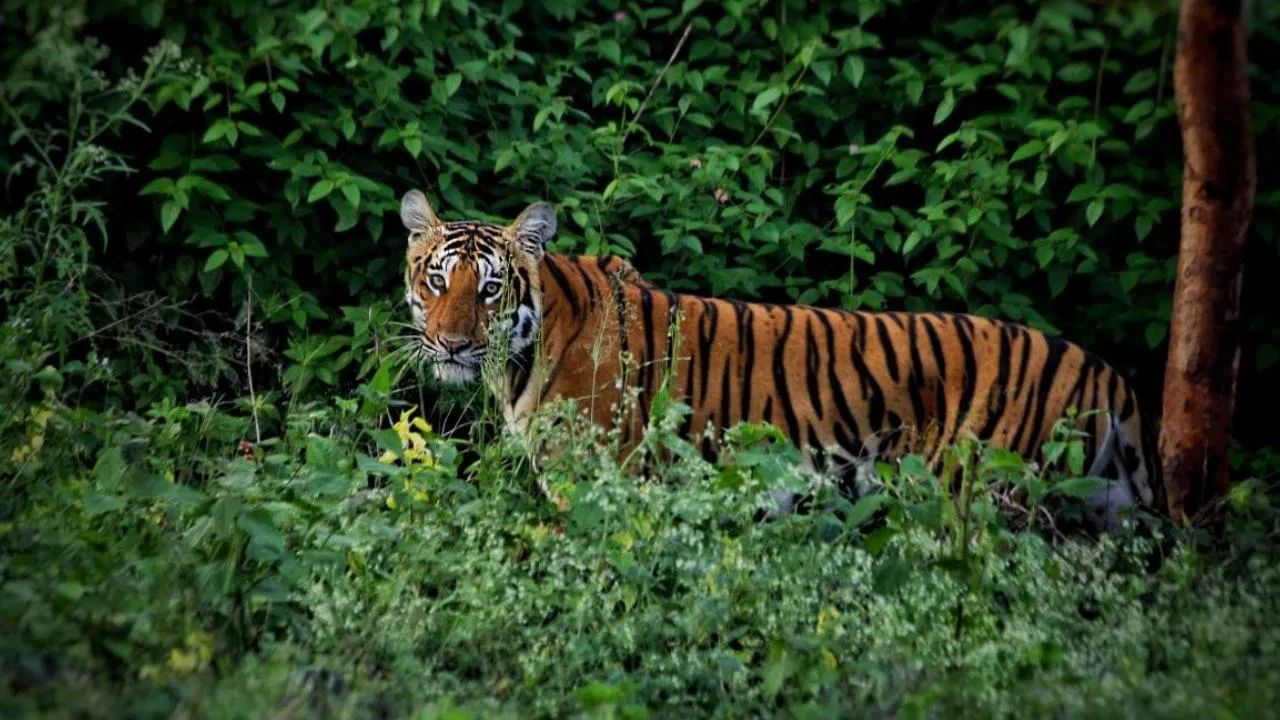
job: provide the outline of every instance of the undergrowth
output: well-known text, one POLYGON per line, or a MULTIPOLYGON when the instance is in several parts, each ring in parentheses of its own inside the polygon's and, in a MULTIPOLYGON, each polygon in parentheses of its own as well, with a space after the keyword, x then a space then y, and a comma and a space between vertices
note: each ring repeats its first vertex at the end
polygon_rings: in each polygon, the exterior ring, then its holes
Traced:
POLYGON ((3 434, 9 466, 0 508, 0 676, 5 716, 254 717, 484 717, 1001 716, 1193 717, 1267 714, 1280 689, 1280 569, 1273 560, 1280 521, 1262 484, 1242 482, 1222 508, 1227 530, 1216 543, 1145 516, 1132 529, 1093 542, 1061 534, 1039 514, 1001 504, 1014 490, 1068 498, 1081 488, 974 445, 956 451, 965 478, 955 490, 940 484, 914 459, 883 469, 881 490, 852 502, 821 488, 806 511, 760 520, 774 489, 809 482, 795 468, 796 453, 765 428, 742 426, 730 436, 722 464, 710 465, 659 428, 678 421, 678 404, 654 419, 654 438, 674 460, 643 476, 624 474, 589 432, 562 432, 560 460, 538 470, 565 500, 557 506, 540 493, 517 442, 497 436, 471 449, 442 436, 380 386, 361 386, 359 396, 294 406, 253 443, 253 418, 233 403, 159 404, 145 413, 85 411, 61 400, 66 385, 95 381, 91 367, 56 368, 6 343, 3 434))

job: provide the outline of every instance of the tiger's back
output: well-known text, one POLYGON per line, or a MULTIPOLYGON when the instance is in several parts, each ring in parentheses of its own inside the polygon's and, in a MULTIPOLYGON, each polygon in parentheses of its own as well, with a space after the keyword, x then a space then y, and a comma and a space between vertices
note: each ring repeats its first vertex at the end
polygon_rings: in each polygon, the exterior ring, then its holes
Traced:
MULTIPOLYGON (((537 392, 538 399, 573 398, 600 424, 610 427, 626 387, 639 393, 634 412, 622 416, 624 445, 635 445, 647 425, 650 403, 665 380, 674 396, 692 408, 683 428, 686 437, 697 437, 709 424, 716 433, 742 421, 762 421, 778 426, 817 463, 845 470, 870 460, 920 452, 936 466, 947 446, 970 435, 1033 459, 1051 435, 1055 422, 1073 409, 1082 416, 1090 472, 1120 480, 1146 503, 1151 503, 1154 466, 1144 440, 1136 395, 1116 370, 1074 344, 1019 325, 970 315, 854 312, 810 307, 737 302, 667 292, 640 280, 623 260, 547 255, 542 264, 544 325, 541 355, 549 368, 537 392)), ((704 436, 703 451, 711 455, 715 445, 704 436)))

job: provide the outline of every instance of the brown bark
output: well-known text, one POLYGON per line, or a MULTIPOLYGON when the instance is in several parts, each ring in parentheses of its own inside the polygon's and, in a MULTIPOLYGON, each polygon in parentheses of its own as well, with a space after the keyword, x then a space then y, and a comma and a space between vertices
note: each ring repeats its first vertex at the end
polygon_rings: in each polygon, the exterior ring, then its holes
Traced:
POLYGON ((1182 191, 1181 240, 1173 302, 1159 444, 1169 511, 1176 520, 1194 520, 1210 501, 1226 492, 1228 484, 1227 456, 1238 372, 1240 328, 1239 308, 1243 251, 1256 188, 1256 168, 1249 110, 1245 31, 1242 0, 1183 0, 1180 11, 1174 72, 1174 86, 1185 161, 1182 191))

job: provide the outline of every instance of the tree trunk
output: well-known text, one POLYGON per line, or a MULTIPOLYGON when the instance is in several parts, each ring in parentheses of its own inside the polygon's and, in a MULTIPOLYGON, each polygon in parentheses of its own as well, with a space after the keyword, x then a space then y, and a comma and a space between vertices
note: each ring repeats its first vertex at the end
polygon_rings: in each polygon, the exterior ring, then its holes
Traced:
POLYGON ((1228 485, 1228 449, 1240 354, 1240 299, 1243 251, 1256 188, 1256 167, 1248 101, 1249 95, 1242 0, 1183 0, 1180 10, 1174 71, 1174 86, 1185 161, 1182 190, 1181 238, 1173 303, 1159 445, 1169 512, 1177 521, 1195 520, 1208 503, 1225 493, 1228 485))

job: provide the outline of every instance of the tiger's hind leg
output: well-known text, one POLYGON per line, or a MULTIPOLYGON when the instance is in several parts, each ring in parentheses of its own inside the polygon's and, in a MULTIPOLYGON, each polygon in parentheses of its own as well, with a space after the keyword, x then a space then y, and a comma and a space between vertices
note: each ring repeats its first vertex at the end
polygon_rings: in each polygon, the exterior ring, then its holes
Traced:
POLYGON ((1086 499, 1086 515, 1093 531, 1110 532, 1123 526, 1128 515, 1141 500, 1141 490, 1145 484, 1142 479, 1134 477, 1134 470, 1126 460, 1127 451, 1132 447, 1123 424, 1112 414, 1108 419, 1106 433, 1095 454, 1094 460, 1088 471, 1088 476, 1106 480, 1107 484, 1096 491, 1086 499))

